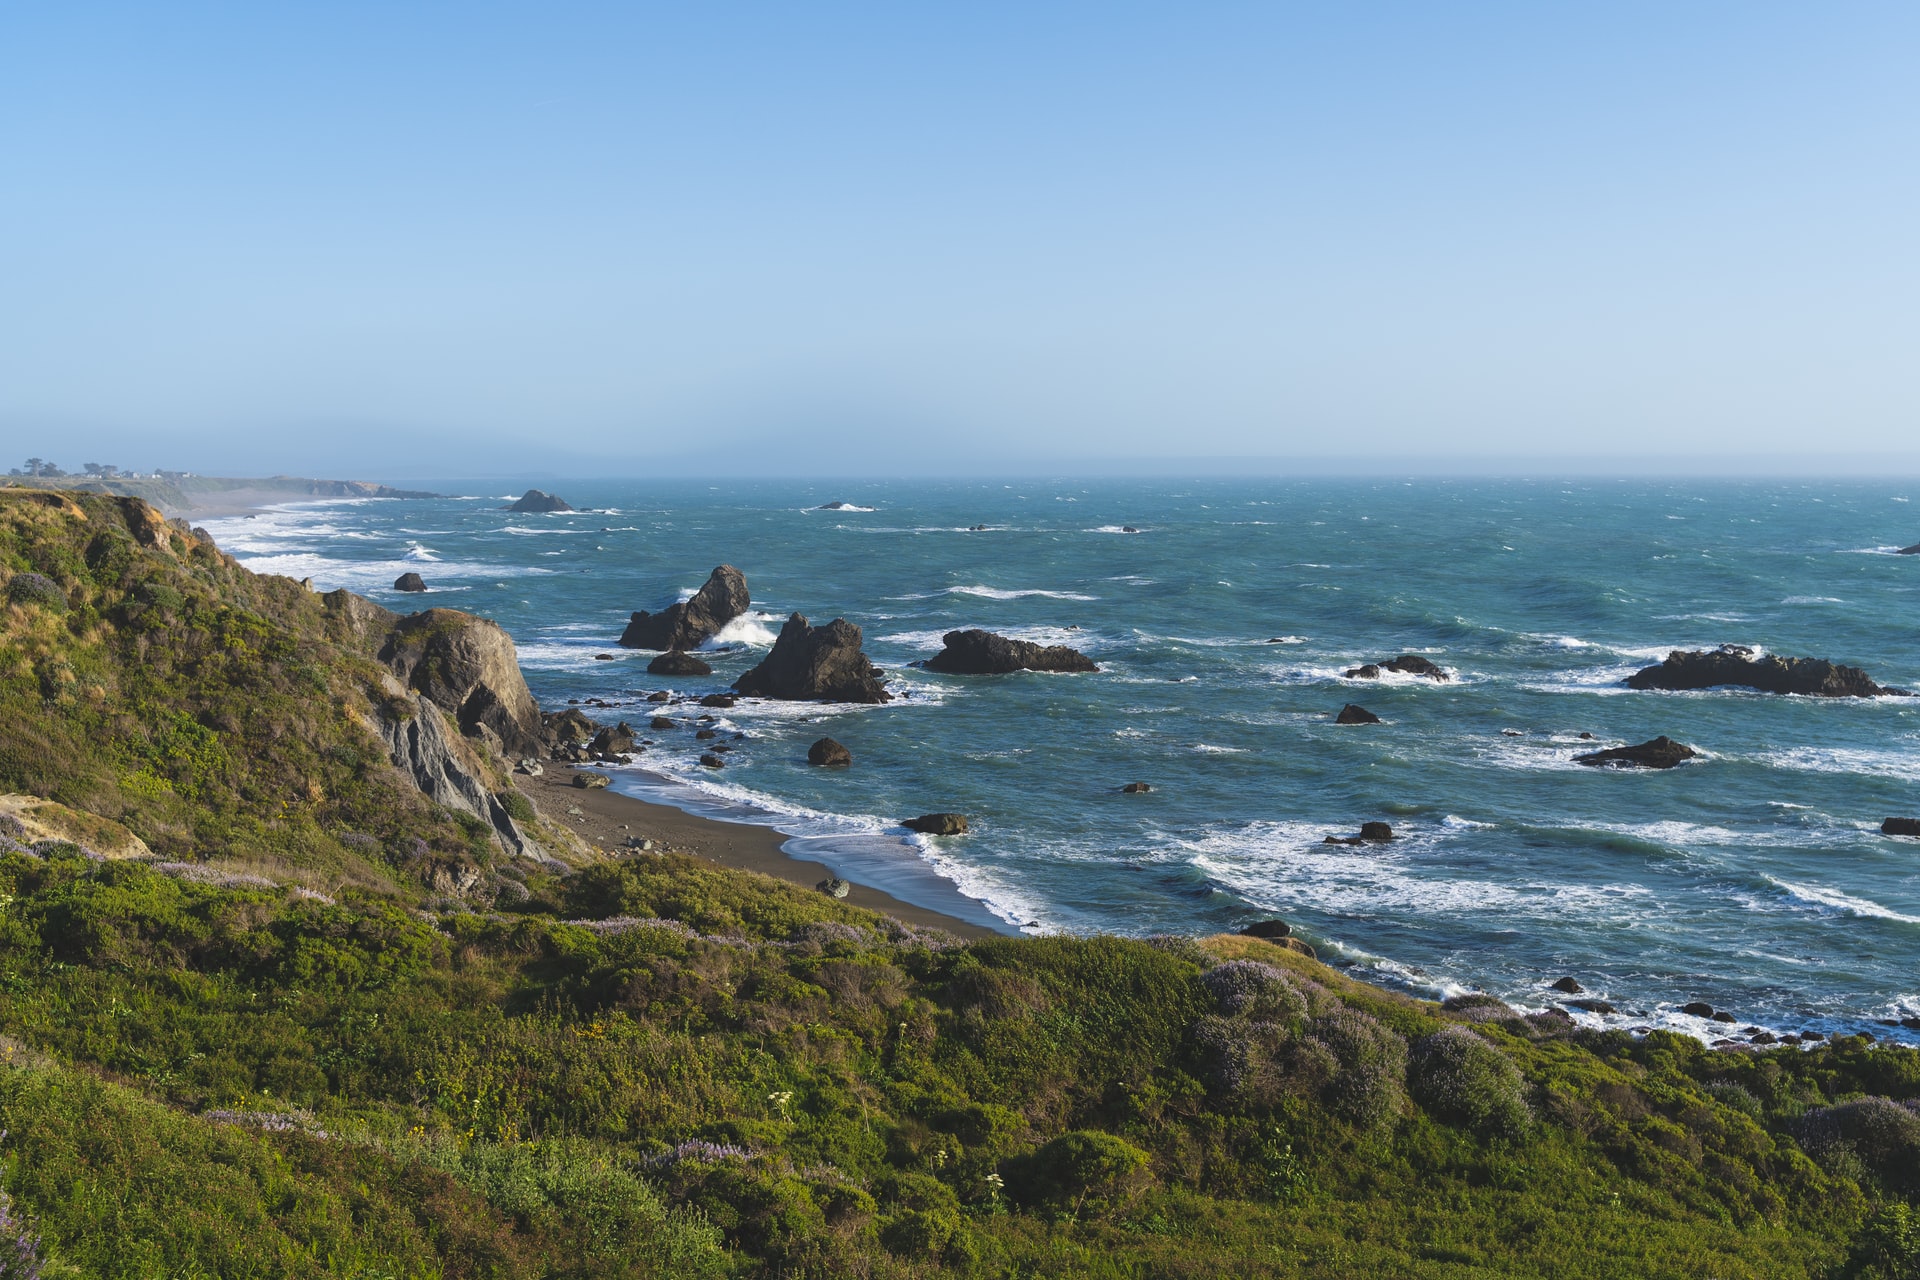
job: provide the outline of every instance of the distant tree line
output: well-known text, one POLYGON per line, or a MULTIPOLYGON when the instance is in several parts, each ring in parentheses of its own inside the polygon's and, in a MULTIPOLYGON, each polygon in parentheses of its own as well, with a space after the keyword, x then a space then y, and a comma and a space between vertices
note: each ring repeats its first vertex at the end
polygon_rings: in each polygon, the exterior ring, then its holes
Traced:
MULTIPOLYGON (((87 478, 104 480, 116 478, 177 480, 192 473, 182 471, 169 471, 157 468, 144 472, 123 470, 117 465, 86 461, 83 465, 83 473, 87 478)), ((60 478, 72 475, 53 462, 37 457, 29 457, 22 467, 11 468, 8 475, 45 478, 60 478)))

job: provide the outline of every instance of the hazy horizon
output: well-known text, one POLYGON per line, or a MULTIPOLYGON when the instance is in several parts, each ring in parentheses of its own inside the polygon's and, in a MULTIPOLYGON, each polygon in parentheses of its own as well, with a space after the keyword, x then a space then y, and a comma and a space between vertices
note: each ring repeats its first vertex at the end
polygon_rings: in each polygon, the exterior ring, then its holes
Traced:
POLYGON ((1920 469, 1916 438, 1920 103, 1909 86, 1920 12, 1896 4, 1623 6, 1588 12, 1497 3, 1468 9, 1216 5, 1160 11, 1085 5, 922 12, 843 4, 703 11, 592 4, 445 11, 346 4, 303 12, 215 5, 16 8, 0 19, 0 447, 0 459, 333 475, 1129 473, 1288 470, 1721 474, 1920 469))

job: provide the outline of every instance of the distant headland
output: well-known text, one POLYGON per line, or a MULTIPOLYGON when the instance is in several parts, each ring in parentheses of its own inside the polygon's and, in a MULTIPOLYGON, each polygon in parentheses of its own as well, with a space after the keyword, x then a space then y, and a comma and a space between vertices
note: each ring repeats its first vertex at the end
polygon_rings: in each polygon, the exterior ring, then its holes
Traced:
POLYGON ((12 486, 87 491, 139 498, 175 517, 187 516, 208 517, 241 513, 274 502, 311 498, 435 498, 436 493, 403 489, 366 481, 320 479, 282 475, 250 478, 208 476, 179 470, 130 471, 108 464, 87 463, 81 473, 70 473, 44 459, 28 458, 24 467, 16 467, 0 479, 0 487, 12 486))

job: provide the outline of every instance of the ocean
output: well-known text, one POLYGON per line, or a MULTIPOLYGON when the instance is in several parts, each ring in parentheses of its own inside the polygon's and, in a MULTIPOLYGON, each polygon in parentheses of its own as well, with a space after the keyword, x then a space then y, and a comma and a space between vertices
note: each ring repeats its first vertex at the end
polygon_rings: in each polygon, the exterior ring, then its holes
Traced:
POLYGON ((1920 1016, 1920 841, 1880 836, 1883 817, 1920 814, 1920 699, 1824 700, 1740 692, 1638 693, 1620 681, 1673 649, 1736 643, 1863 666, 1882 684, 1920 689, 1920 558, 1892 554, 1920 537, 1912 483, 1377 480, 708 482, 601 480, 547 483, 581 511, 514 515, 504 485, 425 484, 460 498, 304 502, 205 524, 249 568, 355 590, 399 611, 446 605, 493 617, 508 629, 543 707, 598 697, 595 718, 645 724, 650 690, 717 691, 761 658, 788 612, 858 623, 897 700, 877 708, 741 702, 720 723, 747 736, 722 772, 701 768, 691 732, 664 732, 615 779, 618 790, 791 833, 791 849, 907 900, 1020 932, 1212 933, 1276 915, 1354 976, 1432 997, 1482 990, 1531 1009, 1561 998, 1548 984, 1569 975, 1617 1012, 1574 1014, 1588 1024, 1664 1026, 1710 1038, 1727 1030, 1680 1011, 1697 999, 1774 1030, 1857 1030, 1920 1042, 1884 1021, 1920 1016), (722 562, 745 571, 754 611, 717 638, 707 680, 648 676, 649 654, 616 647, 628 613, 685 599, 722 562), (962 626, 1079 648, 1102 665, 1099 674, 947 677, 911 667, 962 626), (1574 755, 1661 734, 1704 753, 1672 771, 1586 769, 1574 755), (1407 653, 1429 656, 1455 679, 1345 679, 1346 668, 1407 653), (967 813, 972 834, 939 839, 906 834, 899 819, 936 809, 967 813), (805 747, 828 734, 853 750, 852 770, 810 769, 805 747), (1322 843, 1374 819, 1392 823, 1397 839, 1363 848, 1322 843), (1379 714, 1381 725, 1336 726, 1332 717, 1348 701, 1379 714), (392 591, 404 571, 422 573, 428 595, 392 591))

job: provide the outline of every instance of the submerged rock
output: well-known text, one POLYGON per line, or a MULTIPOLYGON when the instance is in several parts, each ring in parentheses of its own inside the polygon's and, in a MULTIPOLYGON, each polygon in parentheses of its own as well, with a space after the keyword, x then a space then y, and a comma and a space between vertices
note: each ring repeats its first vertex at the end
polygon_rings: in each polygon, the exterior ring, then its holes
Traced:
POLYGON ((1391 841, 1396 837, 1389 823, 1382 821, 1370 821, 1362 824, 1359 835, 1351 837, 1326 836, 1322 843, 1354 846, 1391 841))
POLYGON ((402 574, 394 582, 393 589, 402 592, 416 593, 427 591, 427 586, 419 573, 410 571, 402 574))
POLYGON ((1636 690, 1686 691, 1739 685, 1767 693, 1825 697, 1907 696, 1904 690, 1878 686, 1864 670, 1814 658, 1756 657, 1752 647, 1725 644, 1712 651, 1672 651, 1662 664, 1647 667, 1626 678, 1623 683, 1636 690))
POLYGON ((1920 818, 1907 818, 1889 817, 1884 820, 1881 829, 1883 834, 1891 836, 1911 836, 1920 837, 1920 818))
POLYGON ((1604 750, 1573 757, 1576 763, 1592 767, 1635 767, 1661 769, 1673 768, 1685 761, 1698 757, 1700 753, 1694 749, 1662 735, 1650 741, 1635 745, 1604 750))
POLYGON ((1442 682, 1451 681, 1451 675, 1432 661, 1420 655, 1406 654, 1388 661, 1366 664, 1346 670, 1343 674, 1347 678, 1376 679, 1386 672, 1412 675, 1442 682))
POLYGON ((955 813, 931 813, 904 820, 902 825, 915 832, 942 836, 964 834, 970 829, 966 815, 955 813))
POLYGON ((522 497, 503 509, 511 512, 522 513, 539 513, 570 512, 575 509, 563 499, 557 496, 538 489, 529 489, 522 497))
POLYGON ((648 664, 647 671, 651 674, 659 674, 673 676, 707 676, 712 674, 712 667, 702 660, 679 649, 673 649, 659 655, 648 664))
POLYGON ((948 631, 943 637, 945 648, 925 663, 926 669, 949 674, 1006 674, 1025 669, 1044 672, 1098 672, 1098 666, 1083 654, 1067 646, 1043 646, 1030 642, 1014 640, 980 629, 948 631))
POLYGON ((706 582, 689 600, 672 605, 658 613, 635 611, 618 642, 622 647, 665 650, 693 649, 709 640, 729 623, 746 612, 751 602, 747 582, 740 570, 728 564, 714 568, 706 582))
POLYGON ((1153 789, 1151 784, 1141 781, 1127 783, 1119 789, 1125 794, 1141 794, 1150 793, 1153 789))
POLYGON ((743 694, 786 700, 868 703, 883 703, 891 700, 861 648, 861 628, 842 619, 814 628, 802 614, 791 614, 766 658, 734 683, 734 689, 743 694))
POLYGON ((1344 705, 1338 713, 1335 719, 1336 724, 1346 725, 1382 724, 1381 718, 1363 707, 1350 703, 1344 705))
POLYGON ((848 748, 830 737, 823 737, 815 742, 809 747, 807 758, 810 765, 818 767, 849 767, 852 763, 852 755, 848 748))

